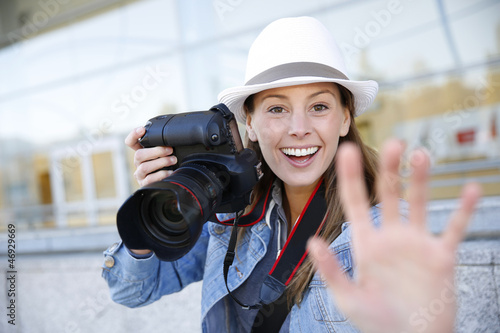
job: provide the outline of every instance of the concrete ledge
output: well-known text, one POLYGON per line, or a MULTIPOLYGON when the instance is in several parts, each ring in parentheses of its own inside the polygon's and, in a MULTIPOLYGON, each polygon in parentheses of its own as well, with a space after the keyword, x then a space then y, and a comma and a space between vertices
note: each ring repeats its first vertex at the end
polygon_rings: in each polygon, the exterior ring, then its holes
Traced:
POLYGON ((486 266, 491 265, 500 265, 500 240, 495 239, 495 240, 488 239, 486 240, 482 240, 466 241, 461 243, 457 252, 457 266, 476 265, 482 265, 486 266))
MULTIPOLYGON (((97 227, 53 229, 21 230, 16 230, 16 254, 22 254, 58 253, 69 252, 103 251, 112 244, 120 239, 116 226, 101 226, 97 227)), ((7 248, 7 235, 4 233, 0 235, 0 248, 7 248)))
MULTIPOLYGON (((500 197, 484 197, 480 201, 467 230, 467 238, 500 238, 500 197)), ((438 233, 445 229, 452 214, 458 205, 458 200, 441 200, 439 201, 434 201, 429 203, 428 208, 428 227, 431 232, 438 233)))

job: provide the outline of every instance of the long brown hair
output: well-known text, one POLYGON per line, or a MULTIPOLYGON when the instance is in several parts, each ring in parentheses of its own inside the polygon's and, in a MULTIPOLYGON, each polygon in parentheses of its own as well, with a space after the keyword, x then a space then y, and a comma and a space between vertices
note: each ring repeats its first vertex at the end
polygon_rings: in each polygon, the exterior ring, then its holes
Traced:
MULTIPOLYGON (((365 145, 362 140, 354 120, 354 99, 351 92, 343 86, 336 84, 340 93, 342 106, 347 107, 350 113, 350 126, 347 135, 339 138, 339 145, 347 141, 355 143, 361 151, 364 174, 370 205, 375 205, 377 202, 375 186, 378 159, 377 154, 373 149, 365 145)), ((327 203, 327 207, 328 216, 323 228, 318 235, 330 244, 341 232, 341 224, 346 221, 337 185, 337 176, 334 159, 324 174, 325 190, 325 198, 327 203)), ((304 293, 310 282, 315 272, 311 260, 307 258, 296 273, 287 288, 287 297, 290 302, 300 304, 304 293)), ((252 198, 253 201, 250 207, 254 205, 256 200, 266 191, 270 183, 276 176, 269 167, 263 157, 260 148, 259 143, 251 141, 247 135, 246 142, 246 146, 254 150, 262 163, 263 177, 256 185, 253 191, 252 198)), ((247 114, 253 112, 254 108, 254 94, 245 100, 245 110, 247 114)), ((247 228, 241 228, 239 232, 238 239, 243 239, 243 234, 247 228)))

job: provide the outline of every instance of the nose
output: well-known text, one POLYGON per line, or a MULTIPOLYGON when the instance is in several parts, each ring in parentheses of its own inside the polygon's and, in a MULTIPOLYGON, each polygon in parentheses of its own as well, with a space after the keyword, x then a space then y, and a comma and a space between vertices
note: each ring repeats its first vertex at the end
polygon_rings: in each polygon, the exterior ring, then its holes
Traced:
POLYGON ((312 125, 311 120, 307 117, 307 113, 301 110, 301 111, 291 113, 290 121, 289 126, 289 130, 288 134, 296 137, 300 139, 305 137, 312 132, 312 125))

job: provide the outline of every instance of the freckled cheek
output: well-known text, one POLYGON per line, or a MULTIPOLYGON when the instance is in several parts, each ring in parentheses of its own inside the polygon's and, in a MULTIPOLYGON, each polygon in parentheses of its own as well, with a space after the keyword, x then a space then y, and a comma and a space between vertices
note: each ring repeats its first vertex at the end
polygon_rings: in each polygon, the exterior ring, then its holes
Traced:
POLYGON ((280 152, 278 151, 280 141, 283 136, 274 126, 261 126, 257 132, 257 138, 264 158, 271 167, 277 162, 276 158, 278 157, 280 152))
POLYGON ((278 140, 279 138, 275 135, 273 135, 274 133, 272 129, 263 129, 265 130, 261 130, 258 134, 258 138, 259 144, 264 154, 264 151, 268 151, 273 150, 277 146, 278 140))
POLYGON ((330 165, 334 158, 337 152, 338 148, 338 137, 334 137, 336 138, 332 138, 329 144, 326 148, 323 153, 324 155, 326 168, 330 165))
POLYGON ((266 143, 279 140, 283 135, 285 127, 282 121, 270 121, 265 119, 261 119, 260 121, 254 123, 254 127, 256 130, 259 142, 264 143, 263 141, 267 142, 266 143))

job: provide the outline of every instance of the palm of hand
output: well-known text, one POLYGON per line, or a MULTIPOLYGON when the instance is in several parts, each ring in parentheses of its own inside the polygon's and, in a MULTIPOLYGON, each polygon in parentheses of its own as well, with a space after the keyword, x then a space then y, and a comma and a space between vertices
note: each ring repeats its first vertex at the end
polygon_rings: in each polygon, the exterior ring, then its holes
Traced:
POLYGON ((465 188, 459 210, 453 216, 448 227, 440 237, 430 234, 425 227, 426 186, 428 159, 423 152, 416 152, 412 159, 413 171, 410 181, 409 200, 410 210, 408 223, 401 222, 399 210, 399 179, 398 170, 402 147, 395 141, 387 145, 382 158, 378 193, 383 205, 382 211, 383 221, 379 229, 372 226, 364 187, 358 151, 352 147, 339 150, 338 163, 339 180, 344 208, 351 223, 355 277, 353 281, 347 280, 340 270, 337 262, 329 252, 325 243, 316 239, 310 242, 309 250, 317 267, 327 282, 339 307, 355 325, 365 332, 451 332, 453 328, 455 305, 453 282, 454 274, 455 252, 479 195, 479 188, 473 184, 465 188))
POLYGON ((434 309, 436 301, 442 301, 438 297, 449 290, 453 282, 454 254, 437 238, 412 225, 400 224, 387 230, 370 230, 355 248, 354 260, 358 269, 356 280, 357 287, 352 290, 354 294, 347 294, 343 300, 346 313, 351 313, 352 320, 361 328, 368 331, 389 332, 396 328, 396 332, 407 331, 413 331, 422 325, 411 326, 419 323, 418 318, 428 321, 425 326, 430 325, 432 318, 421 314, 430 311, 432 315, 453 316, 454 310, 453 298, 450 298, 450 293, 446 294, 448 304, 439 304, 440 308, 434 309), (365 322, 376 322, 366 327, 365 322), (445 305, 447 313, 443 310, 445 305), (365 317, 372 318, 367 321, 365 317))

